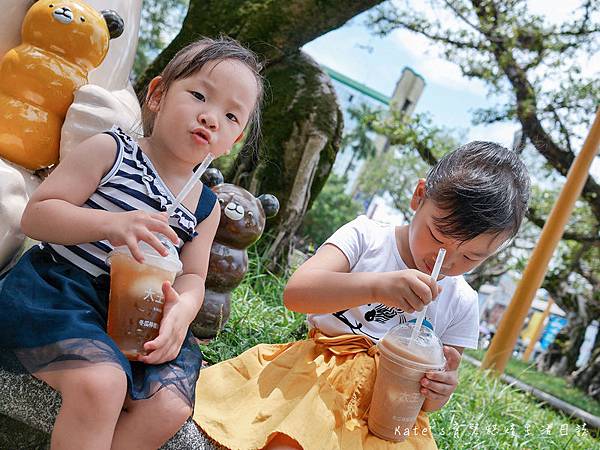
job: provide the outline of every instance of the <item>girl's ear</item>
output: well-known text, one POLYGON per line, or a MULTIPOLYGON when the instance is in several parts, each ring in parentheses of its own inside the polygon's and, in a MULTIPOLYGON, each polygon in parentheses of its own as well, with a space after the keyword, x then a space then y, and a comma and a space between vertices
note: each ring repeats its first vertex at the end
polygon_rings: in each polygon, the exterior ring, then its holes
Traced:
POLYGON ((425 179, 419 179, 414 191, 410 204, 411 209, 416 211, 420 205, 421 205, 425 198, 425 179))
POLYGON ((151 112, 157 113, 160 107, 160 103, 164 92, 161 75, 153 78, 149 84, 148 89, 146 96, 146 103, 151 112))

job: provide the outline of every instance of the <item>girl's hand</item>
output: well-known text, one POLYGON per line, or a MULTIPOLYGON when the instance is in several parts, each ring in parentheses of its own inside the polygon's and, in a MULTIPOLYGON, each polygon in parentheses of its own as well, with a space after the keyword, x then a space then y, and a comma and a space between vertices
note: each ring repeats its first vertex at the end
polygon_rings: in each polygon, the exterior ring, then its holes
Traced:
POLYGON ((144 349, 150 354, 138 358, 138 361, 148 364, 159 364, 170 361, 176 358, 179 353, 184 340, 186 336, 189 325, 184 316, 180 314, 178 309, 179 301, 179 295, 168 281, 165 281, 162 286, 165 303, 164 304, 163 317, 160 325, 159 334, 157 338, 144 344, 144 349))
POLYGON ((456 390, 458 383, 458 369, 461 359, 461 355, 455 348, 448 346, 444 346, 443 349, 447 361, 445 371, 441 372, 428 372, 421 380, 421 392, 426 398, 422 409, 429 412, 440 409, 449 399, 452 393, 456 390))
POLYGON ((134 259, 141 263, 144 262, 143 254, 138 245, 139 240, 147 243, 163 256, 167 256, 169 252, 167 248, 161 243, 155 233, 161 233, 177 245, 179 239, 176 233, 168 224, 168 217, 166 213, 149 213, 142 211, 125 212, 113 213, 109 222, 106 226, 105 232, 106 238, 113 246, 127 245, 134 259))
POLYGON ((406 312, 411 313, 422 310, 427 305, 441 292, 441 288, 429 275, 414 269, 407 269, 398 271, 381 273, 373 278, 374 284, 373 290, 374 294, 374 299, 388 306, 399 308, 406 312))

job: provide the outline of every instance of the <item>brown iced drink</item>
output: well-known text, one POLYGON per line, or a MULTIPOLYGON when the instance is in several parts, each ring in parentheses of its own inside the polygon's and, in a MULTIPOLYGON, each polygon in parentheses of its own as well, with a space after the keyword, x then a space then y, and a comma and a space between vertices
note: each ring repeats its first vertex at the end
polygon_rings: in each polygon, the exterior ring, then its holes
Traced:
POLYGON ((399 442, 404 440, 409 435, 424 401, 424 397, 420 392, 421 387, 420 381, 426 372, 444 369, 445 361, 442 344, 434 333, 426 327, 422 327, 420 333, 410 346, 409 343, 414 323, 399 325, 391 329, 378 343, 378 347, 380 355, 377 376, 375 384, 368 417, 368 425, 370 432, 379 437, 386 440, 399 442))
POLYGON ((109 307, 108 313, 107 332, 128 359, 135 360, 141 355, 145 355, 144 344, 156 338, 158 334, 163 313, 164 299, 162 291, 162 285, 164 281, 173 282, 177 274, 181 269, 181 262, 173 255, 162 257, 156 253, 152 255, 146 247, 145 264, 139 264, 126 249, 121 247, 114 250, 109 257, 111 271, 109 307))

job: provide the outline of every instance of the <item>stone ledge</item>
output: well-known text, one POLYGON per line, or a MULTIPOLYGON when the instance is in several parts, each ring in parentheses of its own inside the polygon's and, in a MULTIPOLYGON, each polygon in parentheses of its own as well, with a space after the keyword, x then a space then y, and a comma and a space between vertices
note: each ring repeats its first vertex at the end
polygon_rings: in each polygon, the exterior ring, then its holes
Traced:
MULTIPOLYGON (((28 374, 17 375, 0 368, 0 448, 17 448, 25 450, 43 450, 49 448, 50 433, 61 404, 60 394, 43 382, 28 374)), ((215 450, 214 446, 198 429, 190 418, 177 433, 160 450, 215 450)))

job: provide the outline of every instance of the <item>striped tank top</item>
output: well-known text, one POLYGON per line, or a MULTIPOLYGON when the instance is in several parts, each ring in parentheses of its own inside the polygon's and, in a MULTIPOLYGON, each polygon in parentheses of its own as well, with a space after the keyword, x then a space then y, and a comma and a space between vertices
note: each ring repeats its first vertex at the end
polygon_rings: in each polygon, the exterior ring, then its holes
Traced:
MULTIPOLYGON (((176 198, 159 176, 151 161, 142 151, 135 141, 119 128, 115 127, 106 132, 116 140, 117 152, 114 164, 101 181, 97 189, 82 207, 115 212, 123 212, 137 210, 142 210, 150 213, 166 211, 176 198)), ((44 242, 40 245, 54 254, 66 259, 95 277, 107 273, 109 269, 105 259, 114 247, 107 240, 75 245, 62 245, 44 242)), ((204 186, 196 209, 193 213, 181 204, 169 220, 169 224, 180 238, 179 249, 196 235, 195 226, 209 216, 217 200, 216 195, 206 186, 204 186)))

